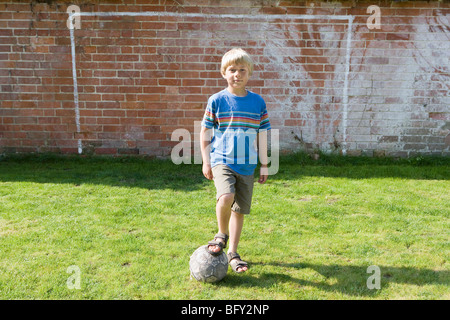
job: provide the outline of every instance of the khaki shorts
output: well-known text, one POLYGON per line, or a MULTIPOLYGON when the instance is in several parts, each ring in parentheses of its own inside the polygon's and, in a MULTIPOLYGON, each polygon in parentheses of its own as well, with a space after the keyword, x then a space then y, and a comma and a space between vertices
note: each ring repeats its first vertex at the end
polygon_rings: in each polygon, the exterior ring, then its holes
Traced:
POLYGON ((243 214, 249 214, 250 212, 252 198, 254 179, 254 175, 243 175, 239 174, 226 165, 221 164, 213 167, 212 170, 214 179, 214 183, 217 191, 216 197, 217 201, 222 195, 229 193, 234 193, 234 202, 231 208, 234 211, 243 214))

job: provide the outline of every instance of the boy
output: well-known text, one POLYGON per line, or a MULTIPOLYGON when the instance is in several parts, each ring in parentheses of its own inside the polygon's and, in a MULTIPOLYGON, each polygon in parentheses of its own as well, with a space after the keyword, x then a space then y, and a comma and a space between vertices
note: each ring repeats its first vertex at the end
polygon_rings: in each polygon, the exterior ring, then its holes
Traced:
POLYGON ((230 265, 234 271, 240 273, 248 270, 248 264, 240 259, 237 249, 243 225, 244 215, 249 214, 252 196, 254 179, 253 173, 257 163, 256 141, 258 138, 258 148, 261 165, 260 176, 258 181, 261 185, 266 182, 268 176, 267 161, 267 130, 271 130, 265 102, 259 95, 247 90, 246 85, 253 71, 253 61, 245 51, 238 47, 229 51, 223 56, 221 66, 221 74, 228 84, 227 88, 213 95, 209 99, 202 123, 201 136, 201 149, 203 165, 202 170, 205 177, 214 181, 217 192, 216 213, 219 231, 215 236, 214 240, 209 242, 208 251, 213 255, 221 254, 230 239, 230 244, 227 256, 230 265))

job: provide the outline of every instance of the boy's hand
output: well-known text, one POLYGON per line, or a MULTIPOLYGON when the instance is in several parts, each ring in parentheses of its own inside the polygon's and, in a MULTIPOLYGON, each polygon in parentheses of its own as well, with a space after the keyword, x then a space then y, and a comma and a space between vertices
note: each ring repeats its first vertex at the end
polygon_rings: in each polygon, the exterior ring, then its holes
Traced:
POLYGON ((209 180, 213 180, 213 176, 212 172, 211 165, 207 163, 203 163, 202 170, 204 176, 209 180))
POLYGON ((260 169, 260 176, 258 182, 258 183, 263 184, 267 181, 268 177, 268 169, 267 165, 262 165, 260 169))

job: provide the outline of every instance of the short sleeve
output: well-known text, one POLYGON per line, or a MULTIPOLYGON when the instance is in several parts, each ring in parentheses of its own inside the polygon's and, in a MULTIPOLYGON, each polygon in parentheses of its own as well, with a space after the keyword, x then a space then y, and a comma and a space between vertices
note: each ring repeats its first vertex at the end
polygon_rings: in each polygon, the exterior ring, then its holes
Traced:
POLYGON ((270 130, 271 128, 270 122, 269 120, 269 116, 267 110, 266 105, 263 101, 263 108, 262 108, 260 124, 259 130, 270 130))
POLYGON ((203 118, 201 125, 209 129, 213 128, 216 121, 215 113, 216 113, 214 101, 212 98, 210 98, 207 105, 203 118))

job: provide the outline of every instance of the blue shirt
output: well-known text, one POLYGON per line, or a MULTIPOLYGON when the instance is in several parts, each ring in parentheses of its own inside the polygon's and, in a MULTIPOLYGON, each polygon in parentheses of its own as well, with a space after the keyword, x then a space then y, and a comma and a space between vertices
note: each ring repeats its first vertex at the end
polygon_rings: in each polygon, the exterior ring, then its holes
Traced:
POLYGON ((221 164, 225 164, 238 173, 244 175, 249 175, 253 174, 257 164, 258 159, 256 141, 257 134, 263 130, 270 130, 270 124, 268 115, 266 105, 262 97, 257 94, 247 90, 247 95, 243 97, 236 96, 232 94, 226 89, 225 89, 209 97, 206 110, 202 122, 202 126, 213 130, 210 155, 211 161, 211 167, 221 164))

